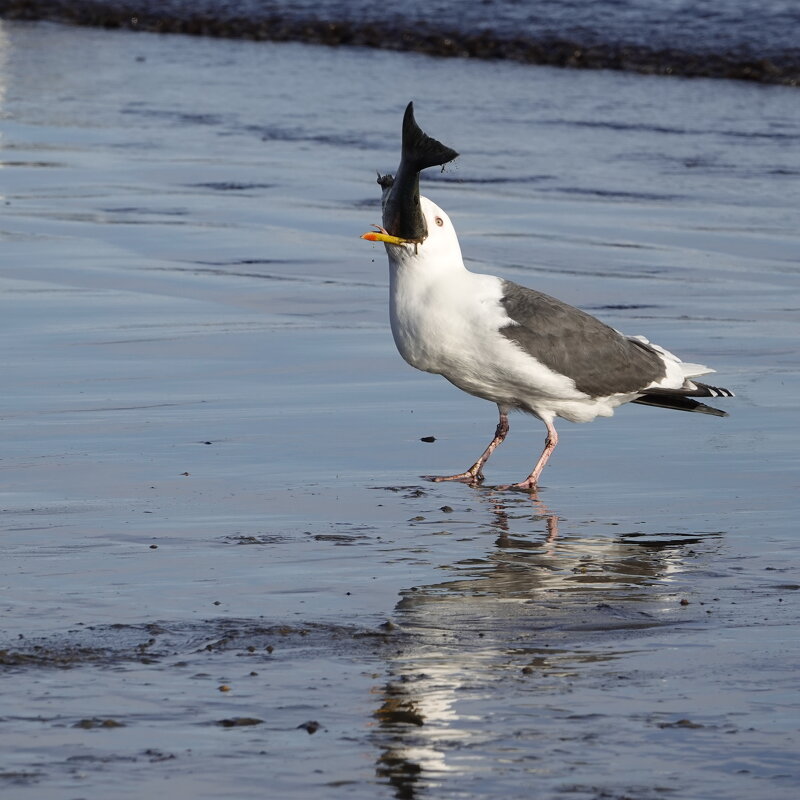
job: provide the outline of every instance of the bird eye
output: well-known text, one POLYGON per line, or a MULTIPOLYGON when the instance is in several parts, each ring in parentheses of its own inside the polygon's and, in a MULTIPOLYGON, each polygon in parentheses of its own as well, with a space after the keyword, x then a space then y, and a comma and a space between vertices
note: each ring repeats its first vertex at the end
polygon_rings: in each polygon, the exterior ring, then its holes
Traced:
POLYGON ((436 225, 440 227, 444 225, 444 221, 441 217, 437 216, 436 218, 435 216, 435 221, 436 225))

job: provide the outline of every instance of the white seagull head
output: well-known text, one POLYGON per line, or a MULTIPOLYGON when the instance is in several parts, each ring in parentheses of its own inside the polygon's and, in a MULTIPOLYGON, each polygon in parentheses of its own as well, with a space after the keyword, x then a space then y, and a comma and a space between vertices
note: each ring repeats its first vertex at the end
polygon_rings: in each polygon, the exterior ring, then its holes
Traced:
POLYGON ((424 196, 420 196, 420 204, 427 228, 427 235, 423 241, 419 242, 410 241, 390 234, 381 227, 376 225, 377 230, 363 234, 361 238, 371 241, 381 241, 385 244, 390 263, 394 265, 425 265, 425 269, 433 269, 445 271, 455 268, 463 269, 463 261, 456 231, 447 213, 432 201, 424 196))

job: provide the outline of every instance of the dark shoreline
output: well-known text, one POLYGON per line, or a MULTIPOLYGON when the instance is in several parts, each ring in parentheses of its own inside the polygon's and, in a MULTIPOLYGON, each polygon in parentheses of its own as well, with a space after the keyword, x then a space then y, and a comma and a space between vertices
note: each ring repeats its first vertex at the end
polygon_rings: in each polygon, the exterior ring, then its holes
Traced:
POLYGON ((800 86, 800 54, 787 53, 785 63, 738 53, 723 54, 690 52, 677 49, 652 49, 645 46, 622 43, 585 44, 559 37, 536 39, 500 36, 489 31, 477 33, 434 29, 425 21, 402 24, 389 20, 384 23, 299 18, 277 13, 266 13, 245 17, 225 13, 224 5, 214 14, 178 8, 169 3, 151 5, 147 2, 112 4, 88 0, 0 0, 0 17, 10 20, 45 20, 68 24, 159 33, 246 39, 259 41, 294 42, 331 46, 350 46, 420 53, 433 56, 515 61, 521 63, 585 69, 606 69, 656 75, 744 80, 761 83, 800 86))

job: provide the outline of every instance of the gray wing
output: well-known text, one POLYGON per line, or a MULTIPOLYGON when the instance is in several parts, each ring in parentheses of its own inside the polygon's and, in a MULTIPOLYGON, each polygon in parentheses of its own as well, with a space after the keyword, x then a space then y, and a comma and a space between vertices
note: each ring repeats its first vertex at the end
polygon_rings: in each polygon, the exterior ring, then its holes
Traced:
POLYGON ((501 333, 549 368, 574 380, 578 390, 592 397, 608 396, 617 393, 635 392, 664 377, 666 373, 664 362, 659 354, 642 342, 626 337, 587 313, 549 296, 508 281, 503 281, 504 294, 501 302, 513 323, 501 329, 501 333))

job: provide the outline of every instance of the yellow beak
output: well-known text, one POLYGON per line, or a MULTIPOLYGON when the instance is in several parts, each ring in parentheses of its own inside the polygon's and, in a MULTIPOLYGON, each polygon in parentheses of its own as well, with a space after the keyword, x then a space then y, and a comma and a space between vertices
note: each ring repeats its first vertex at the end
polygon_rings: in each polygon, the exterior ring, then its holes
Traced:
POLYGON ((410 240, 391 235, 379 226, 375 225, 373 226, 378 230, 369 232, 363 234, 360 238, 370 241, 381 241, 390 244, 399 245, 413 242, 410 240))

